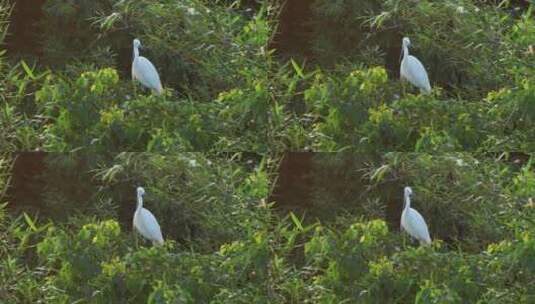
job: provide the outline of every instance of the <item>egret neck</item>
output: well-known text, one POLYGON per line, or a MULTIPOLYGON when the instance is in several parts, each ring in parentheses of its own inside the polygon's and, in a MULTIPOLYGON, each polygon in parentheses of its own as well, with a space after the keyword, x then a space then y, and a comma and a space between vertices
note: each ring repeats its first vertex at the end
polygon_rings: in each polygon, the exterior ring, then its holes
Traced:
POLYGON ((133 48, 134 54, 134 59, 138 57, 139 56, 139 52, 138 47, 134 44, 133 48))
POLYGON ((402 45, 403 51, 403 59, 408 58, 408 47, 406 41, 403 41, 403 47, 402 45))
POLYGON ((409 193, 405 192, 404 197, 405 195, 404 201, 405 199, 405 204, 404 209, 407 210, 410 208, 410 197, 409 193))
POLYGON ((137 194, 137 198, 138 204, 137 202, 137 207, 136 211, 138 211, 142 208, 143 204, 142 194, 140 193, 137 194))

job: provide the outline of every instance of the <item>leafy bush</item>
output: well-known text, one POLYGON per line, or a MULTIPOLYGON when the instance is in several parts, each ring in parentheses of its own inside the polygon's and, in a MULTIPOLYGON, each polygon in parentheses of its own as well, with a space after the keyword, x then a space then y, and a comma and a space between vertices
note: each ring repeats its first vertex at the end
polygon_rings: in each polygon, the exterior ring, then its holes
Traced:
POLYGON ((155 64, 162 77, 164 85, 176 88, 188 95, 193 94, 207 98, 215 96, 219 91, 232 88, 234 84, 241 83, 241 75, 235 71, 253 70, 257 73, 266 72, 265 66, 261 63, 265 56, 264 47, 270 35, 270 26, 265 17, 268 8, 266 4, 253 18, 247 19, 237 8, 232 9, 218 3, 195 0, 177 2, 163 1, 158 2, 146 1, 83 1, 75 5, 53 0, 48 0, 44 8, 46 12, 44 36, 45 40, 45 61, 62 64, 69 63, 72 59, 88 63, 95 63, 100 67, 114 65, 124 71, 123 75, 128 75, 131 59, 133 38, 139 37, 148 50, 142 53, 155 64), (67 25, 74 31, 66 31, 61 30, 67 25))
MULTIPOLYGON (((281 106, 284 113, 280 114, 277 108, 273 108, 274 117, 283 116, 274 121, 275 130, 279 130, 278 141, 299 150, 330 151, 352 150, 367 153, 377 151, 404 151, 431 152, 529 150, 534 140, 530 137, 534 125, 530 116, 533 97, 533 85, 529 79, 521 77, 516 86, 490 92, 485 100, 441 99, 442 95, 441 90, 434 95, 417 95, 405 94, 400 98, 396 91, 400 87, 388 80, 386 72, 382 67, 367 69, 358 69, 346 74, 343 71, 327 75, 320 71, 314 71, 299 82, 305 87, 302 99, 306 109, 302 111, 290 97, 285 97, 281 106), (290 122, 281 123, 282 127, 275 123, 286 120, 290 122)), ((295 90, 296 79, 284 79, 291 85, 288 89, 295 90)))
POLYGON ((369 261, 384 256, 388 249, 385 243, 388 231, 385 221, 375 221, 364 224, 359 223, 349 227, 346 231, 339 235, 335 232, 316 228, 315 234, 305 247, 305 254, 307 259, 313 267, 323 270, 313 279, 314 283, 322 286, 335 294, 328 293, 323 295, 318 295, 318 299, 322 302, 326 300, 340 300, 352 297, 359 294, 362 286, 355 285, 360 277, 369 271, 368 266, 369 261))
POLYGON ((322 134, 317 150, 336 150, 347 145, 358 145, 359 139, 356 135, 359 126, 368 118, 367 111, 362 110, 382 103, 385 98, 389 98, 386 86, 387 80, 386 72, 380 67, 367 70, 355 70, 346 77, 341 79, 325 77, 321 74, 317 74, 311 86, 304 93, 304 99, 311 112, 316 113, 320 119, 314 127, 315 131, 322 134))
POLYGON ((131 95, 127 92, 128 86, 120 82, 117 72, 110 68, 88 72, 84 72, 73 82, 64 77, 49 75, 43 86, 36 94, 36 101, 48 120, 44 133, 46 134, 45 148, 52 151, 69 151, 83 149, 96 152, 113 151, 183 151, 217 149, 232 149, 260 151, 266 151, 269 103, 267 85, 253 80, 249 87, 224 92, 212 103, 200 103, 190 100, 173 101, 167 97, 131 95))
POLYGON ((5 38, 7 36, 9 27, 9 20, 13 7, 9 1, 3 0, 0 3, 0 145, 2 148, 2 152, 12 152, 18 150, 28 150, 40 145, 41 141, 41 135, 37 131, 41 124, 42 119, 36 115, 33 103, 32 95, 37 89, 46 73, 36 72, 37 69, 29 67, 26 62, 22 61, 18 64, 10 62, 3 47, 5 38))
MULTIPOLYGON (((42 226, 28 216, 13 218, 1 208, 0 221, 4 232, 0 233, 0 253, 12 257, 2 260, 4 282, 18 282, 7 289, 6 298, 11 301, 88 301, 100 303, 112 301, 146 302, 175 301, 187 303, 305 303, 344 302, 374 303, 379 300, 385 302, 449 303, 487 301, 494 303, 528 302, 534 297, 530 287, 535 270, 532 263, 535 226, 530 219, 535 213, 532 203, 518 207, 510 203, 516 199, 518 183, 505 184, 507 204, 502 204, 503 212, 490 212, 488 220, 514 232, 501 237, 478 250, 456 250, 443 245, 437 225, 440 218, 432 215, 461 216, 455 213, 428 210, 420 201, 418 194, 425 195, 425 183, 436 183, 441 177, 432 175, 421 181, 414 179, 416 194, 415 206, 426 216, 435 240, 431 247, 416 247, 407 242, 406 237, 388 228, 386 221, 349 218, 340 222, 324 221, 308 225, 294 215, 281 217, 266 205, 250 209, 250 216, 257 216, 257 220, 239 223, 241 230, 224 242, 217 233, 177 242, 167 233, 165 247, 140 247, 128 233, 120 229, 120 224, 114 220, 99 220, 91 216, 85 216, 64 224, 49 224, 42 226), (213 249, 198 250, 193 243, 204 242, 202 238, 216 244, 213 249), (501 217, 510 217, 504 224, 501 217)), ((430 171, 437 172, 451 160, 469 167, 474 165, 468 156, 450 155, 441 157, 426 156, 416 161, 401 157, 385 159, 397 164, 398 174, 409 175, 421 165, 430 171), (436 167, 428 167, 433 161, 437 163, 436 167)), ((131 156, 121 166, 133 167, 149 176, 155 174, 149 170, 151 163, 168 164, 164 156, 131 156)), ((255 193, 261 186, 250 184, 254 177, 239 193, 255 193)), ((148 204, 162 185, 154 184, 148 193, 148 204)), ((523 169, 517 176, 525 182, 533 182, 523 169)), ((477 165, 498 171, 504 170, 484 162, 477 165)), ((112 180, 119 180, 122 172, 107 173, 112 180)), ((234 226, 236 222, 219 221, 221 228, 234 226)), ((459 239, 462 248, 471 244, 471 239, 459 239)), ((469 176, 484 186, 477 172, 469 176)), ((150 204, 160 220, 162 215, 156 205, 150 204)), ((465 190, 473 193, 486 190, 475 187, 465 190)), ((163 219, 161 223, 164 230, 172 224, 163 219)), ((203 164, 203 159, 195 157, 197 164, 203 164)), ((222 166, 217 161, 210 166, 222 166)), ((456 168, 464 173, 471 170, 456 168)), ((438 194, 444 190, 432 189, 438 194)), ((478 226, 477 221, 467 223, 478 226)), ((429 200, 434 207, 437 201, 429 200)), ((137 179, 131 174, 128 179, 137 179)), ((220 215, 213 213, 216 220, 220 215)))
POLYGON ((199 249, 214 248, 244 232, 251 227, 258 226, 263 216, 254 211, 254 205, 267 196, 268 188, 267 176, 262 166, 249 171, 228 162, 227 158, 207 158, 199 153, 190 153, 169 155, 133 153, 122 153, 108 166, 101 169, 98 174, 106 187, 106 191, 117 201, 129 201, 132 212, 135 208, 135 186, 143 186, 147 189, 146 204, 157 216, 164 229, 164 234, 172 238, 187 241, 195 239, 199 249))
POLYGON ((102 263, 120 254, 122 247, 120 235, 121 233, 118 223, 114 221, 108 221, 96 224, 87 224, 83 226, 73 239, 65 231, 58 231, 53 228, 49 229, 47 237, 38 245, 37 251, 41 259, 52 269, 57 269, 57 274, 54 278, 53 284, 61 285, 65 293, 65 296, 77 298, 88 298, 92 296, 95 291, 91 283, 102 271, 102 263))
POLYGON ((519 80, 515 88, 504 88, 496 92, 490 92, 487 98, 490 127, 492 138, 490 135, 487 145, 494 150, 522 150, 529 151, 533 150, 534 139, 532 130, 534 125, 534 121, 533 111, 535 108, 535 84, 532 79, 528 78, 519 80))
MULTIPOLYGON (((389 228, 398 230, 403 201, 403 187, 411 186, 415 193, 411 204, 424 215, 435 238, 442 240, 451 248, 461 248, 465 252, 479 252, 489 244, 504 239, 512 238, 515 232, 511 221, 518 221, 517 217, 523 218, 517 209, 531 197, 533 176, 529 162, 520 168, 496 160, 493 155, 479 156, 467 153, 406 153, 394 152, 385 154, 343 153, 322 153, 314 154, 307 168, 300 176, 301 181, 290 185, 291 195, 282 194, 275 196, 280 206, 286 210, 305 212, 309 220, 333 221, 343 224, 351 222, 353 217, 362 217, 367 220, 386 219, 389 224, 389 228)), ((283 167, 281 173, 291 168, 283 167)), ((291 183, 287 177, 285 183, 291 183)))
POLYGON ((106 69, 95 72, 85 72, 72 84, 66 79, 56 79, 52 76, 47 77, 47 82, 36 95, 36 100, 44 110, 45 114, 55 121, 47 127, 47 131, 50 143, 49 148, 58 151, 68 151, 80 146, 89 146, 99 139, 96 130, 101 119, 101 109, 107 107, 113 107, 118 105, 119 97, 115 90, 119 81, 117 73, 111 69, 106 69))
MULTIPOLYGON (((277 5, 267 1, 147 0, 47 1, 43 8, 41 56, 21 61, 0 51, 0 205, 0 235, 0 303, 112 302, 245 303, 534 303, 535 247, 533 154, 501 153, 505 151, 530 151, 534 144, 533 5, 517 11, 514 2, 488 3, 464 0, 417 1, 375 0, 302 1, 312 14, 304 40, 312 46, 312 57, 286 60, 282 50, 267 49, 278 42, 277 5), (4 196, 11 180, 10 164, 19 151, 59 151, 46 157, 43 170, 26 184, 40 190, 35 199, 4 196), (400 39, 410 35, 415 47, 411 50, 427 67, 434 89, 430 95, 416 95, 400 86, 398 79, 400 39), (347 151, 314 155, 297 176, 290 200, 266 201, 271 190, 278 187, 280 151, 347 151), (167 92, 157 97, 131 84, 132 38, 140 38, 146 48, 141 51, 159 70, 167 92), (432 247, 418 247, 399 228, 403 186, 414 188, 413 206, 426 218, 433 240, 432 247), (145 205, 159 220, 166 242, 162 247, 151 247, 131 230, 136 186, 146 187, 145 205), (27 204, 38 213, 20 213, 27 204)), ((10 9, 7 2, 0 0, 0 45, 5 35, 10 9)))
POLYGON ((302 151, 415 151, 419 152, 529 150, 533 141, 532 105, 533 95, 532 14, 529 8, 512 17, 509 2, 500 6, 477 4, 470 1, 423 1, 416 4, 397 1, 316 1, 312 2, 311 41, 316 51, 312 62, 280 59, 267 47, 276 27, 274 10, 277 6, 262 1, 253 12, 247 8, 249 4, 190 0, 178 3, 166 1, 82 1, 77 6, 50 0, 45 4, 44 55, 35 67, 14 63, 0 77, 6 86, 1 114, 3 126, 0 138, 11 149, 69 151, 82 148, 94 151, 148 151, 152 152, 191 151, 250 151, 261 152, 285 150, 302 151), (400 39, 404 34, 414 39, 414 52, 426 65, 435 88, 433 95, 415 96, 401 91, 397 78, 400 39), (131 42, 134 37, 140 38, 146 47, 143 52, 157 67, 168 90, 162 97, 133 94, 130 79, 131 42), (75 25, 73 32, 61 30, 67 23, 75 25))
MULTIPOLYGON (((513 214, 502 211, 506 203, 501 197, 501 193, 509 186, 505 183, 498 183, 514 176, 513 172, 498 164, 492 164, 492 160, 476 159, 467 153, 438 155, 403 153, 394 153, 387 155, 387 165, 380 167, 382 171, 380 179, 390 180, 394 176, 406 185, 412 185, 415 192, 413 205, 432 222, 434 233, 438 238, 449 242, 463 239, 462 244, 465 250, 479 250, 487 244, 493 242, 510 235, 511 231, 505 230, 505 225, 513 214), (503 217, 496 216, 501 213, 503 217)), ((401 189, 399 197, 401 205, 401 189)))
MULTIPOLYGON (((477 4, 472 1, 422 1, 415 3, 400 1, 357 1, 353 0, 333 1, 318 0, 312 5, 313 17, 313 48, 315 56, 322 62, 338 61, 341 56, 373 64, 382 63, 388 63, 394 71, 398 69, 397 63, 393 59, 399 56, 401 37, 410 36, 416 48, 413 50, 428 69, 432 82, 451 88, 455 93, 472 98, 482 96, 487 92, 505 84, 510 84, 507 71, 513 61, 503 61, 499 58, 508 57, 516 48, 511 44, 501 43, 501 39, 513 32, 513 36, 520 32, 527 37, 526 20, 514 20, 509 14, 506 3, 501 7, 477 4)), ((532 12, 527 12, 524 17, 529 16, 532 12)))

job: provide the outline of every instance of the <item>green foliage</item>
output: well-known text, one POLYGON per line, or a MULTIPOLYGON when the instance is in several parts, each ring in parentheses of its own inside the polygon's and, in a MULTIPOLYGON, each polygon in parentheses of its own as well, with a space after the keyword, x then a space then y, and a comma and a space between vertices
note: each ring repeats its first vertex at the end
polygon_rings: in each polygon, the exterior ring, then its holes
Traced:
POLYGON ((44 122, 44 118, 36 108, 32 95, 37 91, 42 81, 47 73, 40 73, 33 71, 23 61, 17 65, 3 64, 2 59, 0 54, 0 144, 4 152, 11 151, 31 150, 42 145, 43 140, 42 129, 44 122))
POLYGON ((415 47, 413 51, 421 61, 425 63, 433 82, 447 86, 457 93, 470 97, 483 96, 486 92, 504 84, 510 84, 507 74, 513 63, 519 62, 510 55, 526 48, 525 40, 510 37, 517 37, 518 33, 525 38, 533 34, 526 27, 531 12, 527 12, 521 20, 515 20, 509 15, 508 4, 504 3, 500 6, 480 5, 472 1, 445 0, 441 1, 420 1, 416 3, 395 0, 389 1, 356 1, 352 0, 330 1, 317 0, 312 7, 313 13, 313 50, 319 61, 330 63, 337 62, 341 56, 375 64, 381 59, 380 63, 388 61, 390 56, 394 56, 393 50, 399 50, 402 36, 410 37, 415 47), (511 43, 500 43, 502 38, 511 43))
MULTIPOLYGON (((43 7, 41 56, 19 61, 16 51, 8 56, 0 49, 0 205, 0 227, 0 302, 5 303, 396 303, 533 303, 535 268, 535 178, 532 153, 519 160, 504 151, 531 151, 535 144, 534 22, 532 6, 516 11, 511 1, 485 3, 466 0, 415 1, 309 0, 311 14, 305 39, 311 46, 311 57, 284 59, 283 50, 268 50, 270 42, 279 42, 277 5, 267 1, 143 0, 47 1, 43 7), (297 181, 313 185, 288 206, 266 200, 277 180, 278 152, 285 151, 346 151, 351 153, 315 154, 309 173, 297 181), (37 202, 7 196, 15 151, 60 151, 48 157, 37 177, 37 202), (400 39, 408 35, 414 44, 411 52, 426 65, 433 87, 432 95, 414 95, 414 88, 398 84, 400 39), (415 191, 412 206, 425 216, 434 242, 430 247, 419 247, 398 230, 403 186, 411 185, 415 191), (159 219, 166 242, 163 247, 151 247, 131 230, 136 185, 146 188, 145 205, 159 219), (159 97, 130 82, 132 38, 140 38, 145 48, 140 51, 156 65, 166 90, 159 97), (28 205, 39 214, 16 213, 28 205), (264 153, 252 157, 241 151, 264 153)), ((0 45, 4 40, 11 10, 7 2, 0 0, 0 45)))
POLYGON ((404 153, 395 152, 386 154, 322 153, 315 154, 303 178, 306 182, 291 185, 293 193, 279 198, 284 207, 305 212, 309 219, 320 219, 344 224, 356 216, 371 220, 381 218, 389 219, 389 228, 399 227, 399 217, 403 203, 403 187, 411 186, 415 193, 411 204, 424 215, 435 238, 443 240, 452 248, 460 248, 465 252, 478 252, 484 249, 488 244, 513 237, 518 226, 525 226, 526 222, 516 219, 514 224, 510 221, 518 217, 522 219, 526 217, 518 209, 532 198, 533 178, 531 162, 519 168, 497 160, 490 155, 484 157, 466 153, 404 153))
POLYGON ((11 165, 12 161, 9 156, 8 154, 0 154, 0 203, 3 203, 2 199, 3 200, 9 186, 10 177, 10 173, 9 172, 11 168, 11 165))
MULTIPOLYGON (((354 285, 362 275, 368 272, 368 261, 374 259, 383 257, 384 253, 388 250, 385 242, 388 234, 388 230, 385 222, 377 220, 365 224, 359 223, 352 225, 344 232, 339 235, 333 231, 317 228, 314 235, 305 247, 305 255, 307 259, 313 267, 324 270, 317 275, 314 282, 332 291, 342 299, 360 293, 360 286, 354 285)), ((324 296, 323 295, 319 295, 320 299, 324 296)), ((332 295, 325 295, 329 297, 332 295)))
POLYGON ((97 56, 102 59, 98 64, 109 65, 112 57, 109 48, 104 48, 95 43, 97 39, 98 32, 96 28, 91 26, 91 20, 96 12, 105 12, 110 10, 115 1, 109 0, 71 2, 48 0, 43 7, 44 17, 41 21, 41 28, 42 26, 44 60, 49 64, 56 65, 60 65, 70 60, 81 61, 88 57, 97 56))
POLYGON ((272 38, 276 40, 275 5, 263 2, 251 11, 248 3, 219 1, 82 1, 76 5, 50 0, 44 5, 43 54, 36 66, 9 62, 0 74, 2 102, 0 141, 12 151, 42 149, 53 151, 89 150, 94 152, 111 151, 143 151, 168 153, 174 151, 248 151, 261 152, 286 150, 299 151, 414 151, 418 152, 531 150, 534 141, 533 118, 533 10, 528 8, 512 15, 512 4, 490 5, 454 0, 409 2, 405 1, 314 1, 311 5, 312 14, 310 39, 313 50, 312 60, 278 60, 267 47, 272 38), (414 45, 412 52, 425 64, 435 89, 432 95, 413 96, 411 87, 402 90, 397 79, 401 36, 410 36, 414 45), (162 96, 147 96, 144 91, 136 91, 130 83, 131 45, 133 37, 141 38, 145 47, 141 53, 155 63, 167 92, 162 96), (72 25, 73 31, 63 31, 67 24, 72 25))
POLYGON ((106 191, 117 201, 127 200, 131 202, 131 211, 135 206, 135 197, 134 186, 144 186, 147 192, 145 205, 156 215, 164 229, 164 234, 176 239, 185 240, 195 240, 199 249, 212 249, 253 227, 257 227, 262 220, 262 213, 250 209, 267 196, 268 182, 264 168, 258 167, 250 171, 229 162, 227 157, 215 158, 208 158, 199 153, 190 153, 166 155, 147 153, 121 153, 105 167, 98 171, 98 175, 106 187, 106 191))
MULTIPOLYGON (((21 146, 25 149, 41 148, 50 151, 88 150, 93 152, 114 151, 145 151, 158 152, 204 150, 267 151, 270 125, 271 96, 268 72, 273 64, 265 47, 271 34, 272 23, 268 18, 272 13, 272 6, 263 3, 253 16, 247 17, 241 6, 195 0, 178 2, 128 1, 83 1, 75 5, 51 0, 44 5, 43 34, 43 56, 39 64, 47 64, 59 71, 49 74, 37 93, 18 90, 20 96, 31 97, 31 105, 25 105, 20 102, 7 106, 4 112, 6 132, 0 138, 12 145, 14 150, 21 146), (131 46, 133 37, 141 38, 145 47, 142 51, 157 67, 168 93, 160 97, 132 94, 132 86, 122 78, 130 74, 131 46), (32 120, 24 119, 26 115, 40 117, 32 120), (67 26, 73 31, 64 31, 67 26)), ((24 88, 28 80, 11 77, 10 82, 24 88)))
POLYGON ((312 49, 316 58, 322 63, 331 65, 337 62, 337 59, 343 57, 357 57, 360 49, 361 56, 373 48, 366 44, 367 34, 363 16, 379 11, 382 7, 382 1, 368 0, 364 1, 352 0, 341 0, 337 1, 319 0, 314 0, 311 8, 313 13, 313 17, 312 26, 313 30, 312 39, 312 49))
POLYGON ((374 114, 365 127, 365 133, 373 147, 382 146, 389 151, 409 151, 413 150, 418 152, 433 151, 449 151, 472 150, 478 146, 482 136, 481 128, 483 127, 481 115, 478 108, 473 104, 451 100, 441 101, 420 96, 411 96, 393 103, 391 107, 386 107, 369 110, 374 114))
POLYGON ((402 34, 413 38, 419 59, 427 63, 427 67, 434 82, 447 84, 454 87, 464 88, 464 92, 476 93, 483 92, 508 82, 503 65, 494 64, 507 50, 497 42, 495 37, 503 36, 511 22, 506 13, 491 6, 477 6, 469 1, 426 1, 420 2, 415 6, 405 2, 397 1, 392 1, 385 5, 390 15, 380 22, 386 27, 396 25, 400 26, 402 34), (432 24, 432 26, 421 26, 424 24, 432 24))
MULTIPOLYGON (((3 0, 1 1, 0 2, 0 44, 3 44, 6 36, 7 35, 7 31, 9 24, 8 20, 11 13, 12 8, 10 4, 7 0, 3 0)), ((3 56, 3 51, 0 55, 3 56)))
MULTIPOLYGON (((319 71, 307 76, 307 80, 301 80, 302 92, 305 111, 293 106, 294 101, 287 97, 282 120, 289 121, 284 128, 275 128, 284 135, 277 135, 285 140, 284 146, 295 148, 319 151, 341 151, 349 149, 357 152, 390 151, 440 152, 471 151, 489 151, 517 150, 530 151, 533 144, 533 120, 531 116, 534 98, 532 81, 522 77, 514 87, 489 92, 485 100, 442 99, 441 90, 434 95, 404 95, 400 98, 396 93, 397 85, 388 80, 386 72, 383 68, 377 67, 368 69, 358 69, 348 73, 343 70, 327 75, 319 71), (295 134, 296 131, 304 134, 295 134)), ((290 89, 295 90, 295 80, 288 79, 291 85, 290 89)), ((276 108, 273 113, 280 115, 276 108)))
POLYGON ((90 72, 84 72, 73 82, 62 76, 48 75, 44 85, 36 94, 37 105, 48 119, 48 123, 44 127, 45 141, 44 146, 51 151, 69 151, 83 149, 96 152, 113 151, 178 151, 218 149, 226 150, 231 149, 259 151, 266 151, 269 103, 268 82, 250 78, 251 83, 242 89, 233 89, 227 92, 221 92, 218 98, 210 103, 200 103, 189 99, 177 101, 171 99, 167 96, 152 96, 131 95, 126 92, 129 86, 121 82, 117 73, 114 69, 107 68, 90 72))
MULTIPOLYGON (((99 181, 99 196, 134 206, 132 183, 142 183, 147 191, 145 206, 155 213, 163 229, 166 245, 159 247, 146 247, 118 222, 108 217, 116 214, 96 211, 61 222, 48 223, 25 214, 15 217, 0 208, 0 254, 2 258, 2 300, 9 302, 109 302, 252 303, 325 303, 338 302, 361 303, 397 303, 401 302, 432 303, 484 302, 503 303, 529 302, 533 297, 531 286, 535 272, 535 226, 532 220, 535 212, 529 189, 535 182, 530 162, 519 168, 505 162, 482 156, 476 159, 470 154, 441 154, 437 155, 397 153, 351 162, 351 154, 315 157, 320 169, 345 167, 349 173, 339 175, 334 183, 354 182, 358 171, 362 174, 360 187, 368 189, 358 205, 334 205, 342 214, 319 217, 311 223, 292 213, 287 216, 274 212, 271 206, 261 203, 268 192, 269 183, 263 163, 247 170, 239 154, 225 156, 194 153, 163 155, 148 153, 124 153, 112 158, 101 158, 96 162, 88 162, 89 166, 106 163, 105 167, 91 171, 99 181), (386 203, 391 199, 383 196, 392 181, 413 186, 415 193, 413 205, 426 217, 434 240, 432 247, 418 247, 381 218, 385 215, 372 210, 377 201, 386 203), (461 227, 463 233, 451 236, 461 227)), ((321 192, 324 198, 334 201, 340 190, 329 193, 326 184, 321 192)), ((56 160, 48 166, 65 165, 56 160)))
POLYGON ((241 82, 241 71, 252 69, 259 73, 266 72, 264 61, 266 53, 264 48, 270 36, 270 25, 265 17, 270 11, 270 6, 264 4, 253 18, 247 19, 233 5, 227 8, 224 4, 197 0, 179 1, 118 1, 112 0, 96 1, 82 1, 76 5, 54 0, 48 0, 45 7, 46 12, 44 37, 45 41, 45 61, 61 64, 74 60, 89 63, 96 63, 99 67, 115 65, 123 69, 130 65, 132 38, 139 38, 147 49, 142 54, 154 62, 162 77, 164 86, 170 86, 186 93, 208 98, 241 82), (75 30, 66 32, 62 30, 67 25, 75 30))
MULTIPOLYGON (((250 21, 235 13, 228 13, 225 8, 217 5, 211 5, 207 6, 200 1, 191 0, 178 3, 172 2, 157 4, 150 1, 127 1, 116 5, 118 12, 112 13, 119 15, 121 19, 116 21, 115 25, 121 27, 125 22, 134 30, 129 35, 135 35, 143 40, 146 45, 150 45, 150 51, 147 56, 160 64, 162 75, 174 75, 164 78, 164 82, 168 82, 171 86, 192 91, 203 96, 230 88, 232 84, 241 83, 239 71, 254 69, 259 73, 266 72, 265 68, 260 59, 265 59, 262 49, 269 37, 269 27, 261 13, 250 21), (165 26, 155 26, 155 23, 165 26)), ((110 27, 111 32, 116 28, 110 27)), ((130 40, 126 44, 130 46, 130 40)))
POLYGON ((498 164, 494 165, 491 160, 477 159, 466 153, 438 155, 411 153, 393 153, 386 156, 387 172, 382 178, 387 181, 395 176, 406 184, 412 185, 416 194, 413 203, 417 209, 426 214, 429 221, 434 223, 434 233, 438 238, 446 240, 463 240, 462 245, 465 250, 479 250, 489 242, 493 242, 510 235, 511 231, 505 229, 507 221, 513 213, 504 213, 503 208, 507 203, 499 194, 508 187, 508 183, 498 183, 516 176, 507 168, 498 164), (495 216, 501 213, 503 217, 495 216))
POLYGON ((51 84, 57 81, 53 76, 49 76, 44 86, 36 95, 36 100, 43 109, 45 114, 56 122, 46 127, 50 143, 49 149, 59 151, 68 151, 80 146, 87 146, 96 141, 100 141, 100 129, 98 124, 102 119, 104 123, 108 122, 106 115, 101 115, 101 109, 105 107, 113 107, 118 105, 117 94, 111 89, 117 86, 119 79, 117 73, 111 69, 83 73, 72 85, 67 79, 59 79, 57 84, 51 84))
POLYGON ((518 80, 516 87, 508 89, 504 88, 496 92, 491 92, 486 99, 491 125, 492 137, 489 136, 488 145, 495 150, 502 150, 515 149, 528 151, 532 151, 534 142, 532 129, 535 119, 533 113, 535 109, 535 82, 532 78, 518 80))
POLYGON ((121 238, 119 237, 121 233, 118 223, 114 221, 108 221, 97 224, 85 224, 76 235, 72 238, 66 233, 53 228, 49 229, 47 236, 42 242, 38 244, 37 251, 41 259, 43 259, 45 264, 52 268, 57 268, 57 274, 53 283, 63 287, 66 294, 76 298, 90 297, 94 291, 91 283, 102 271, 101 263, 121 253, 121 238))
POLYGON ((346 145, 358 145, 359 139, 355 134, 359 126, 368 119, 368 113, 361 110, 378 105, 384 100, 388 92, 386 88, 387 78, 386 72, 380 67, 367 70, 357 70, 352 72, 347 76, 341 79, 326 77, 321 74, 316 75, 312 84, 304 93, 304 99, 311 112, 316 113, 320 119, 314 127, 315 131, 321 134, 317 149, 330 151, 346 145))
POLYGON ((1 152, 10 152, 18 150, 28 150, 40 145, 41 139, 41 135, 37 131, 42 118, 36 117, 31 95, 37 90, 37 87, 46 73, 37 72, 35 68, 28 66, 26 62, 22 61, 18 64, 11 63, 5 55, 4 41, 8 33, 9 25, 9 20, 13 7, 9 1, 2 0, 0 3, 0 142, 1 152))

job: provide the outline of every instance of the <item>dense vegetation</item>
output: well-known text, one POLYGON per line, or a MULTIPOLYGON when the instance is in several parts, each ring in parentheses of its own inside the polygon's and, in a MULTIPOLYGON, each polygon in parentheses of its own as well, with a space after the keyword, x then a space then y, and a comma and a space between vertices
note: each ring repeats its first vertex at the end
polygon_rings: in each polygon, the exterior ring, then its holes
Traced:
MULTIPOLYGON (((289 150, 335 151, 348 149, 360 152, 379 151, 479 151, 530 150, 534 149, 535 52, 535 24, 532 7, 517 8, 506 1, 495 5, 456 0, 430 1, 313 1, 306 45, 301 46, 308 56, 289 59, 275 49, 268 49, 270 41, 281 39, 276 32, 279 6, 268 2, 255 4, 224 1, 81 1, 76 5, 62 1, 48 0, 44 5, 37 38, 39 42, 38 56, 13 50, 8 57, 3 53, 1 75, 3 98, 1 141, 6 150, 27 150, 68 151, 81 149, 95 152, 110 151, 253 151, 260 152, 289 150), (410 36, 414 46, 411 50, 426 65, 434 89, 433 94, 426 96, 414 95, 415 89, 403 94, 398 79, 400 46, 402 36, 410 36), (134 91, 130 77, 133 37, 140 38, 146 48, 141 52, 157 66, 167 92, 162 97, 140 89, 134 91)), ((10 10, 4 0, 1 18, 6 22, 10 10)))
MULTIPOLYGON (((274 158, 233 154, 215 155, 196 153, 168 155, 137 153, 123 153, 97 160, 85 154, 55 154, 46 157, 47 169, 33 180, 43 191, 38 200, 30 202, 18 201, 18 208, 41 211, 37 215, 9 215, 5 205, 1 209, 1 298, 8 303, 134 302, 165 303, 457 303, 530 303, 534 301, 535 265, 535 206, 532 200, 535 182, 531 159, 526 162, 514 161, 511 155, 481 155, 477 158, 468 153, 430 154, 392 153, 370 156, 364 161, 361 154, 316 154, 313 158, 313 182, 315 190, 307 201, 310 212, 281 213, 264 199, 272 185, 274 158), (402 185, 412 185, 416 194, 414 204, 427 218, 434 241, 431 247, 420 247, 398 231, 402 185), (130 225, 135 203, 134 186, 144 184, 148 193, 146 205, 160 220, 166 240, 164 247, 153 247, 134 236, 130 225), (72 183, 74 169, 87 181, 74 189, 59 186, 72 183)), ((9 177, 10 159, 5 157, 1 161, 2 193, 9 177)))
POLYGON ((0 0, 0 303, 504 303, 535 303, 535 155, 529 153, 535 149, 535 23, 533 5, 521 1, 421 0, 308 0, 298 15, 279 1, 183 0, 43 0, 36 19, 24 20, 23 9, 6 0, 0 0), (403 89, 398 79, 401 38, 408 35, 414 46, 411 50, 426 66, 434 89, 431 95, 420 95, 412 86, 403 89), (403 186, 409 185, 415 190, 413 206, 425 216, 433 239, 432 246, 422 248, 399 230, 403 186), (136 186, 147 189, 146 206, 158 217, 166 241, 163 247, 153 247, 131 231, 136 186), (140 52, 156 65, 166 92, 158 96, 131 82, 132 39, 139 38, 145 47, 140 52), (300 37, 290 51, 281 44, 289 41, 282 22, 293 13, 303 25, 289 36, 300 37), (31 25, 21 34, 20 19, 31 25), (306 159, 303 166, 288 166, 300 159, 306 159), (310 154, 287 153, 283 151, 314 151, 310 154))

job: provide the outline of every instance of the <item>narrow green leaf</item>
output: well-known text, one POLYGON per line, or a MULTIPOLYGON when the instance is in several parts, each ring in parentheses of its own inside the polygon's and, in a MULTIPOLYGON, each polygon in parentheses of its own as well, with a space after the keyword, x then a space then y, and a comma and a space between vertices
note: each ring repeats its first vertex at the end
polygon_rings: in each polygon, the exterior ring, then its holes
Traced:
POLYGON ((27 213, 24 212, 23 214, 26 222, 30 227, 33 231, 37 231, 38 229, 35 224, 34 222, 27 213))
POLYGON ((25 63, 26 62, 22 60, 21 63, 22 66, 25 71, 29 77, 33 80, 35 80, 36 77, 35 76, 33 73, 32 69, 25 63))
POLYGON ((302 231, 303 229, 304 231, 304 229, 301 222, 295 215, 293 212, 290 212, 290 216, 295 225, 298 229, 302 231))
POLYGON ((302 78, 305 78, 305 76, 301 67, 292 59, 291 58, 291 62, 294 69, 298 75, 299 76, 302 78))
POLYGON ((385 164, 386 165, 383 165, 376 170, 371 177, 371 180, 378 182, 382 180, 387 172, 390 170, 390 166, 385 164))

